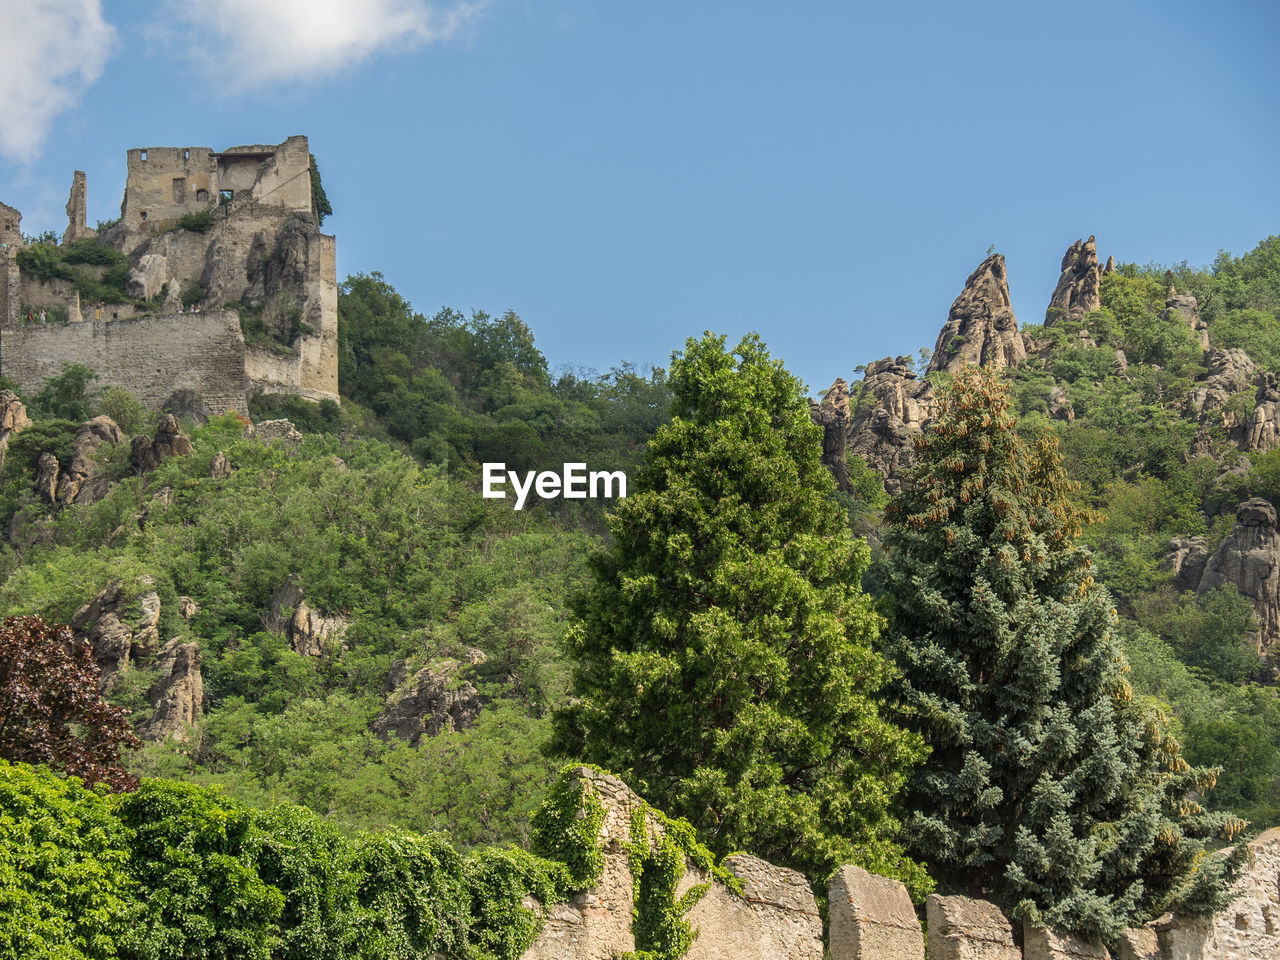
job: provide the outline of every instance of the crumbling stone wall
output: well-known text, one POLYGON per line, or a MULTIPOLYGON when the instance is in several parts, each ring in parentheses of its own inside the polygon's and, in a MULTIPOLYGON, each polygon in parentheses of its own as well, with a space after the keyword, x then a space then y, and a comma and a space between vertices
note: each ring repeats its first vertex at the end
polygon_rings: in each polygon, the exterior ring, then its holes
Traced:
POLYGON ((171 316, 148 316, 116 320, 87 320, 81 323, 14 324, 3 328, 3 372, 27 390, 37 389, 45 379, 60 374, 64 363, 85 363, 99 374, 95 386, 120 386, 133 392, 147 407, 158 408, 178 390, 192 390, 199 394, 212 414, 235 410, 247 413, 248 380, 245 373, 245 347, 238 316, 232 311, 221 310, 171 316))

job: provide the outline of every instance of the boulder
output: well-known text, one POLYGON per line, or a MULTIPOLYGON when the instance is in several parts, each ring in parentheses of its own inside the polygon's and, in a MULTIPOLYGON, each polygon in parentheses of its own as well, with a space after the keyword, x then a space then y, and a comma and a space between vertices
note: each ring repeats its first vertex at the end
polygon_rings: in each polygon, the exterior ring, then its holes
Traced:
POLYGON ((159 677, 147 694, 154 712, 151 721, 145 726, 144 736, 151 741, 175 740, 184 741, 189 739, 191 729, 197 725, 203 710, 203 687, 198 644, 174 638, 161 649, 157 657, 159 677))
POLYGON ((1051 418, 1064 421, 1068 423, 1074 422, 1075 416, 1073 405, 1068 396, 1065 386, 1061 384, 1056 384, 1048 398, 1047 407, 1048 414, 1051 418))
MULTIPOLYGON (((129 296, 144 300, 151 300, 159 296, 170 281, 168 270, 167 257, 158 253, 147 253, 140 257, 138 264, 129 270, 126 285, 126 290, 129 296)), ((173 287, 177 287, 177 280, 175 279, 173 287)))
POLYGON ((852 484, 849 476, 846 459, 846 450, 851 423, 850 400, 847 384, 842 378, 837 378, 825 394, 821 403, 810 400, 810 412, 812 420, 823 429, 823 462, 832 472, 839 489, 847 493, 852 493, 852 484))
MULTIPOLYGON (((462 730, 473 726, 484 704, 484 700, 475 686, 467 679, 468 667, 476 664, 453 660, 439 661, 408 676, 407 662, 402 659, 395 662, 384 686, 388 694, 384 708, 372 725, 373 731, 384 738, 393 735, 416 747, 423 736, 434 736, 445 730, 462 730)), ((484 656, 477 651, 481 663, 484 656)))
POLYGON ((169 457, 189 454, 192 450, 191 442, 184 432, 178 419, 171 414, 167 414, 161 421, 153 438, 143 436, 133 437, 131 461, 133 467, 139 473, 149 472, 169 457))
POLYGON ((25 406, 13 391, 5 389, 0 391, 0 470, 3 469, 5 458, 11 437, 31 425, 25 406))
POLYGON ((1100 287, 1103 270, 1098 261, 1094 235, 1086 240, 1078 240, 1070 246, 1064 255, 1061 266, 1061 274, 1046 311, 1044 323, 1046 327, 1061 322, 1081 320, 1088 314, 1101 308, 1100 287))
POLYGON ((1103 945, 1091 942, 1073 934, 1047 927, 1039 927, 1024 923, 1023 932, 1023 960, 1111 960, 1109 952, 1103 945))
POLYGON ((955 373, 967 364, 998 368, 1015 367, 1025 359, 1026 352, 1011 305, 1004 258, 999 254, 992 254, 967 279, 964 289, 954 302, 936 343, 929 369, 955 373))
POLYGON ((1023 960, 1021 951, 1015 943, 1011 925, 998 907, 990 902, 959 896, 944 896, 933 894, 926 899, 928 960, 1023 960))
POLYGON ((829 960, 924 960, 924 936, 906 888, 901 882, 871 874, 862 868, 850 865, 843 867, 832 876, 829 888, 829 960))
POLYGON ((303 436, 288 419, 277 419, 261 422, 255 425, 254 436, 263 443, 278 441, 292 444, 302 442, 303 436))
POLYGON ((1197 588, 1198 596, 1221 585, 1232 585, 1251 602, 1259 627, 1255 639, 1259 652, 1263 652, 1280 637, 1280 534, 1277 530, 1276 510, 1268 500, 1254 497, 1237 506, 1235 525, 1207 562, 1197 588))
POLYGON ((1121 937, 1117 945, 1116 960, 1165 960, 1160 948, 1156 931, 1150 925, 1126 931, 1121 937))
POLYGON ((230 461, 226 453, 220 450, 215 456, 211 464, 209 476, 213 479, 228 479, 232 474, 232 469, 230 461))

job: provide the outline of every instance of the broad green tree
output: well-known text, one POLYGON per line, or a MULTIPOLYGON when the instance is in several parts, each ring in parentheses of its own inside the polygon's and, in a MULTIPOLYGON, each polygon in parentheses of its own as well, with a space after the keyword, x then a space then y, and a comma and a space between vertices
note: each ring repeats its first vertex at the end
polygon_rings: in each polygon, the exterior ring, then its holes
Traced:
POLYGON ((717 855, 740 849, 802 869, 819 884, 834 866, 848 861, 905 878, 918 895, 929 881, 893 840, 898 825, 889 812, 910 768, 921 756, 919 740, 882 717, 877 698, 891 672, 872 646, 881 621, 860 586, 868 548, 849 534, 800 385, 752 334, 729 353, 723 338, 708 334, 672 359, 673 421, 658 429, 630 492, 611 515, 612 545, 593 559, 593 582, 576 603, 580 617, 566 640, 575 664, 572 703, 555 714, 557 751, 611 768, 657 806, 692 822, 717 855))
POLYGON ((890 617, 885 644, 903 672, 894 685, 902 712, 933 750, 910 782, 904 835, 945 891, 994 898, 1023 920, 1061 925, 1107 941, 1129 925, 1173 907, 1194 911, 1220 907, 1235 860, 1203 857, 1206 836, 1230 838, 1245 826, 1240 820, 1205 813, 1192 798, 1212 786, 1213 771, 1193 770, 1181 758, 1164 718, 1135 700, 1125 676, 1129 670, 1113 631, 1117 618, 1109 593, 1092 579, 1090 555, 1075 542, 1087 517, 1070 499, 1073 493, 1051 436, 1028 442, 1018 435, 1007 388, 996 372, 969 369, 940 395, 937 417, 924 439, 907 490, 891 502, 882 575, 890 617))

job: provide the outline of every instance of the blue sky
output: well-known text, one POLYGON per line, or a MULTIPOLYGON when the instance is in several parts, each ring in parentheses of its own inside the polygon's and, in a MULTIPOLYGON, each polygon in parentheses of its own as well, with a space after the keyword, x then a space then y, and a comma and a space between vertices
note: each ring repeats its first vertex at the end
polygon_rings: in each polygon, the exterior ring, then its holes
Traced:
POLYGON ((511 0, 465 3, 410 0, 210 0, 197 5, 135 0, 7 0, 0 42, 0 199, 22 210, 26 232, 65 227, 64 207, 73 169, 88 171, 90 222, 118 215, 128 147, 208 145, 217 148, 308 134, 336 213, 324 226, 338 236, 338 275, 379 269, 418 309, 515 310, 530 324, 552 365, 664 364, 689 335, 756 331, 814 391, 866 361, 931 346, 964 279, 992 245, 1007 256, 1015 312, 1024 323, 1041 321, 1066 246, 1091 232, 1116 260, 1209 263, 1221 248, 1240 254, 1280 227, 1280 5, 1268 2, 1025 3, 910 4, 511 0))

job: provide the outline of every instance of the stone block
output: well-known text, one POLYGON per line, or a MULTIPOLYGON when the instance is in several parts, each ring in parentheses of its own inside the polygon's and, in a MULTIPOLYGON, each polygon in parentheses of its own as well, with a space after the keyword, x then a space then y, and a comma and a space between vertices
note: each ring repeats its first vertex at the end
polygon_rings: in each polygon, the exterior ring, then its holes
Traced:
POLYGON ((1110 954, 1104 946, 1094 943, 1076 935, 1049 927, 1039 927, 1024 923, 1024 960, 1111 960, 1110 954))
POLYGON ((1161 952, 1156 931, 1148 926, 1130 929, 1123 934, 1117 946, 1117 960, 1165 960, 1161 952))
POLYGON ((1011 925, 997 906, 989 902, 960 896, 942 896, 934 894, 929 896, 926 902, 928 937, 927 960, 1022 960, 1022 952, 1015 943, 1011 925))
POLYGON ((833 875, 829 889, 829 955, 832 960, 924 960, 924 936, 905 886, 900 882, 872 874, 859 867, 850 865, 842 868, 833 875))

